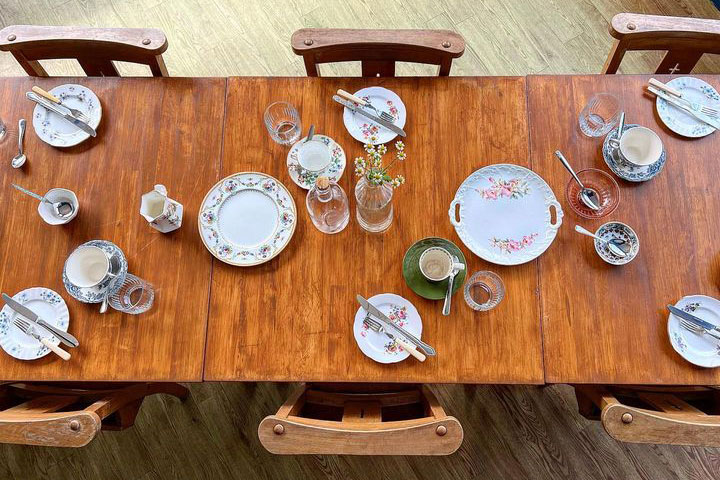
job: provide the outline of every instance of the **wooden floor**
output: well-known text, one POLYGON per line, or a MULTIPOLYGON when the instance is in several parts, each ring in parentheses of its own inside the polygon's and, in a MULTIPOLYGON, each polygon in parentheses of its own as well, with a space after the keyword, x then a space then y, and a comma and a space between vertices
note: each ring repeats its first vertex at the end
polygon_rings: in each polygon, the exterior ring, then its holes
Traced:
MULTIPOLYGON (((0 479, 163 479, 167 478, 248 479, 264 478, 321 479, 466 479, 699 479, 720 478, 720 451, 713 449, 628 445, 611 440, 598 425, 579 417, 570 387, 438 386, 433 387, 449 413, 459 418, 465 429, 465 443, 455 455, 439 458, 381 457, 279 457, 268 454, 260 445, 255 431, 262 417, 275 411, 293 386, 281 384, 214 384, 191 385, 192 397, 184 403, 165 397, 148 398, 133 430, 104 433, 85 449, 49 449, 0 445, 0 479)), ((468 45, 465 55, 453 65, 454 75, 522 75, 536 73, 592 73, 600 70, 610 45, 607 29, 609 18, 622 11, 720 18, 708 0, 231 0, 0 0, 0 27, 12 24, 64 24, 161 28, 168 36, 170 46, 165 58, 171 76, 304 75, 303 65, 288 48, 291 32, 300 27, 445 28, 464 34, 468 45)), ((650 71, 657 61, 657 54, 631 54, 622 68, 625 73, 650 71)), ((0 55, 0 76, 24 75, 7 53, 0 55)), ((55 61, 48 68, 51 74, 79 74, 81 70, 65 61, 55 61)), ((356 75, 360 67, 343 66, 323 69, 324 74, 356 75)), ((718 60, 705 58, 696 71, 720 72, 718 60)), ((425 68, 402 66, 400 74, 428 74, 425 68)), ((125 66, 124 71, 137 74, 143 70, 125 66)))

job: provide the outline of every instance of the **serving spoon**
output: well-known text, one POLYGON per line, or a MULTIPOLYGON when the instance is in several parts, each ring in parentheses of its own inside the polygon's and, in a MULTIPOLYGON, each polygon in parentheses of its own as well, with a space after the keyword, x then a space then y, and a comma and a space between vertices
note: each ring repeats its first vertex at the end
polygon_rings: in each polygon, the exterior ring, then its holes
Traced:
POLYGON ((601 209, 600 208, 599 198, 597 192, 589 188, 586 188, 572 168, 567 160, 559 150, 555 151, 555 156, 560 160, 563 165, 570 173, 581 189, 580 196, 581 201, 589 208, 596 211, 601 209))
POLYGON ((613 238, 609 240, 603 238, 591 232, 579 225, 575 225, 575 230, 579 233, 595 239, 606 245, 610 251, 614 255, 620 258, 625 258, 629 253, 631 249, 631 245, 623 239, 617 238, 613 238))
POLYGON ((49 200, 45 197, 37 194, 15 184, 12 184, 12 186, 23 193, 24 193, 43 202, 50 204, 53 208, 54 214, 58 217, 63 219, 72 216, 76 208, 69 202, 65 201, 53 202, 49 200))

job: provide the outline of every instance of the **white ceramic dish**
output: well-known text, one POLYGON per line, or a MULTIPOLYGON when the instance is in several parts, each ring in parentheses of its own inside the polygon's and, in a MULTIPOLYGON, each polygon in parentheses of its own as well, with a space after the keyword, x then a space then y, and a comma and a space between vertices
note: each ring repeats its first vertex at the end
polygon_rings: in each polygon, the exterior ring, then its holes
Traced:
POLYGON ((502 265, 517 265, 533 260, 543 253, 553 241, 562 222, 563 211, 553 192, 544 180, 534 172, 521 166, 512 164, 495 164, 477 170, 462 183, 450 205, 449 214, 450 220, 463 243, 476 255, 490 262, 502 265), (551 208, 556 209, 556 221, 552 224, 551 208), (459 205, 459 220, 455 215, 459 205))
POLYGON ((325 168, 319 172, 309 172, 299 167, 298 151, 300 146, 306 137, 304 137, 294 144, 290 150, 287 157, 287 165, 289 174, 294 183, 304 189, 308 190, 314 186, 316 179, 320 176, 327 176, 328 178, 337 182, 342 177, 346 164, 346 157, 344 151, 341 146, 328 136, 315 134, 314 138, 319 140, 326 144, 329 148, 331 157, 330 164, 325 168))
MULTIPOLYGON (((674 350, 687 361, 697 366, 711 368, 720 366, 720 341, 709 336, 696 334, 681 327, 679 319, 670 313, 667 325, 670 342, 674 350)), ((720 301, 714 298, 702 295, 685 296, 674 305, 678 308, 692 314, 708 322, 720 327, 720 301)))
MULTIPOLYGON (((657 97, 656 106, 658 114, 662 122, 672 131, 683 136, 692 138, 703 137, 716 131, 713 127, 697 119, 688 113, 670 104, 664 99, 657 97)), ((713 108, 720 110, 720 95, 715 88, 697 77, 678 77, 671 80, 666 84, 681 93, 683 98, 691 102, 701 103, 713 108)))
MULTIPOLYGON (((11 356, 20 360, 34 360, 45 356, 51 351, 36 339, 25 334, 13 325, 13 320, 18 315, 6 304, 0 311, 0 347, 11 356)), ((54 326, 63 331, 67 331, 69 326, 69 312, 65 301, 55 291, 42 287, 33 287, 15 294, 12 298, 31 309, 49 324, 54 326)), ((36 332, 44 338, 49 338, 51 343, 59 344, 59 340, 43 327, 35 326, 36 332)))
MULTIPOLYGON (((365 144, 369 143, 375 145, 383 144, 391 141, 397 137, 397 133, 379 125, 363 115, 344 108, 343 119, 346 128, 353 138, 365 144)), ((392 91, 381 87, 368 87, 357 91, 354 95, 371 102, 374 107, 381 111, 385 111, 395 118, 394 123, 400 128, 404 128, 407 117, 406 107, 398 95, 392 91)), ((370 113, 377 114, 372 108, 365 107, 370 113)))
MULTIPOLYGON (((69 147, 77 145, 91 136, 57 114, 48 110, 41 106, 36 104, 33 113, 33 127, 41 140, 55 147, 69 147)), ((88 88, 75 84, 64 84, 52 88, 49 92, 61 100, 63 104, 71 108, 76 109, 84 113, 90 118, 89 125, 97 130, 102 116, 102 108, 98 97, 88 88)))
POLYGON ((215 257, 228 264, 239 266, 253 266, 269 261, 285 248, 294 234, 297 218, 295 202, 286 187, 274 177, 259 172, 241 172, 229 176, 218 182, 208 193, 203 200, 198 217, 198 226, 203 243, 215 257))
POLYGON ((53 206, 46 202, 38 202, 38 212, 39 214, 45 222, 51 225, 59 225, 68 223, 77 216, 79 209, 79 202, 75 193, 70 190, 62 188, 54 188, 45 193, 45 198, 51 202, 58 202, 65 201, 71 203, 74 208, 73 214, 65 218, 61 218, 55 214, 53 206))
MULTIPOLYGON (((399 362, 407 358, 411 355, 404 350, 386 335, 371 330, 364 325, 364 319, 367 313, 361 306, 356 313, 353 328, 354 337, 359 347, 364 354, 377 362, 386 364, 399 362)), ((390 318, 393 323, 401 327, 421 340, 422 322, 419 314, 411 302, 396 294, 386 293, 373 296, 367 300, 390 318)), ((388 326, 388 331, 393 334, 397 334, 388 326)))

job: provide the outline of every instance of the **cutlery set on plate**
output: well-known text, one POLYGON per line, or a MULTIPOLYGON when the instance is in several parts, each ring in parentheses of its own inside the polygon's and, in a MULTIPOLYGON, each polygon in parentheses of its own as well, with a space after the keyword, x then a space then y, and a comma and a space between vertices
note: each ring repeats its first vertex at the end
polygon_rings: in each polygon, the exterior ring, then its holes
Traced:
POLYGON ((71 124, 79 128, 93 137, 97 136, 96 130, 89 124, 90 118, 84 113, 78 110, 65 105, 58 97, 36 86, 32 86, 32 92, 26 92, 26 97, 46 109, 53 112, 71 124))
POLYGON ((648 81, 647 90, 672 105, 682 110, 698 120, 716 129, 720 129, 720 125, 719 110, 699 102, 689 100, 684 96, 682 92, 653 78, 648 81))
POLYGON ((380 110, 369 101, 345 91, 340 88, 333 97, 334 101, 342 105, 351 111, 359 114, 403 137, 406 137, 404 130, 395 124, 395 118, 386 111, 380 110), (372 109, 375 113, 370 112, 369 109, 372 109))

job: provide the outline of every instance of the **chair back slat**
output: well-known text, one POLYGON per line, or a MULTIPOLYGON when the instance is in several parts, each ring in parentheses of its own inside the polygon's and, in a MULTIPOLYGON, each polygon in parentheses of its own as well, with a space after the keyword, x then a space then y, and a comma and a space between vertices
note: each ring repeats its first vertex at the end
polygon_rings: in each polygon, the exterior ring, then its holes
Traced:
POLYGON ((367 77, 386 77, 395 76, 395 62, 407 62, 437 65, 441 76, 449 75, 452 60, 464 54, 465 44, 463 37, 456 33, 446 30, 375 30, 353 29, 313 29, 309 28, 296 31, 291 38, 291 43, 294 53, 303 56, 307 74, 312 77, 319 76, 317 64, 353 61, 360 61, 362 65, 362 76, 367 77))
POLYGON ((612 18, 610 29, 610 34, 616 39, 603 68, 603 73, 616 73, 626 52, 631 51, 666 51, 667 53, 655 72, 659 74, 686 74, 690 72, 705 53, 720 54, 720 20, 660 16, 629 13, 619 13, 612 18))
POLYGON ((0 50, 11 52, 23 69, 31 76, 49 76, 38 60, 59 59, 76 59, 88 76, 120 76, 112 61, 120 61, 149 65, 153 76, 168 76, 161 56, 168 46, 167 40, 162 31, 155 29, 131 28, 101 28, 54 26, 13 25, 0 30, 0 50))

